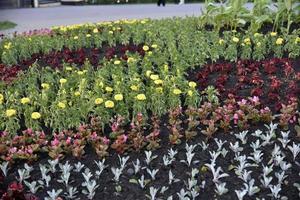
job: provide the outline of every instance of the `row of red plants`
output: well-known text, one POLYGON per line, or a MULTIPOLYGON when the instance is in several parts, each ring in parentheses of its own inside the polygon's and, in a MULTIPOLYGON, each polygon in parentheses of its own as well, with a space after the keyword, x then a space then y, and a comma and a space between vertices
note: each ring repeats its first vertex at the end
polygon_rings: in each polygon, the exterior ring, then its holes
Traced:
POLYGON ((149 120, 146 121, 143 115, 138 114, 131 123, 126 122, 122 116, 116 116, 108 126, 103 126, 99 117, 92 117, 90 123, 82 125, 75 130, 67 130, 47 134, 42 131, 26 130, 19 134, 12 137, 11 133, 3 132, 0 133, 0 151, 1 159, 11 162, 20 159, 32 161, 36 160, 39 152, 47 152, 50 157, 54 159, 63 157, 68 153, 80 159, 84 154, 87 146, 90 144, 99 157, 106 157, 111 149, 121 154, 127 151, 139 151, 144 148, 152 150, 158 148, 161 140, 168 140, 171 145, 180 143, 182 139, 191 139, 198 134, 203 134, 209 138, 213 137, 217 131, 228 132, 237 126, 241 130, 246 130, 252 125, 263 123, 269 123, 275 120, 284 129, 288 129, 290 124, 296 123, 298 116, 297 112, 298 108, 298 100, 291 97, 287 104, 283 104, 278 118, 275 119, 270 108, 262 105, 259 98, 255 96, 247 99, 243 99, 239 101, 232 97, 225 100, 223 105, 217 105, 207 102, 203 103, 199 108, 191 108, 183 109, 181 106, 168 112, 167 121, 161 122, 158 117, 154 116, 149 120), (161 134, 161 130, 168 130, 164 135, 168 134, 169 138, 163 138, 161 134))
POLYGON ((300 66, 297 67, 297 60, 293 60, 286 58, 274 58, 260 61, 244 60, 239 60, 235 63, 225 62, 209 64, 203 67, 198 74, 196 78, 200 86, 200 91, 209 85, 213 85, 217 88, 221 95, 222 99, 227 98, 229 94, 235 96, 235 98, 240 99, 250 96, 257 96, 261 98, 261 102, 278 112, 281 108, 281 103, 285 103, 292 97, 296 97, 300 96, 300 66))
POLYGON ((7 82, 9 82, 16 78, 19 72, 23 70, 27 70, 31 65, 37 61, 43 66, 49 66, 53 68, 57 68, 59 69, 63 67, 63 63, 67 63, 79 65, 83 65, 87 59, 93 66, 98 67, 99 61, 105 57, 108 61, 116 57, 124 60, 128 59, 126 52, 134 53, 138 53, 139 55, 144 56, 145 52, 142 47, 142 45, 137 45, 131 44, 129 45, 118 45, 114 47, 109 47, 105 45, 101 48, 81 48, 77 50, 72 50, 68 48, 65 48, 61 51, 53 51, 45 55, 41 54, 33 54, 30 59, 25 60, 21 61, 18 65, 9 66, 3 65, 5 64, 0 64, 0 80, 7 82))

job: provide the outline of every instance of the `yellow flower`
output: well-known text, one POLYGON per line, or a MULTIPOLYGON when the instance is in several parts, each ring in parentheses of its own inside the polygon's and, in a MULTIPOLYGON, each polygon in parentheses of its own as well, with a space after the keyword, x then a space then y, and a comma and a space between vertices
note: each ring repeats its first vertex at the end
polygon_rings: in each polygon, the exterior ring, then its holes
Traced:
POLYGON ((192 90, 188 90, 188 94, 189 96, 193 96, 193 91, 192 90))
POLYGON ((98 86, 102 88, 103 88, 104 84, 102 81, 99 83, 98 82, 98 86))
POLYGON ((50 85, 46 83, 42 83, 41 86, 42 88, 46 90, 50 88, 50 85))
POLYGON ((246 38, 245 37, 244 42, 246 45, 250 45, 251 43, 251 42, 250 38, 246 38))
POLYGON ((95 100, 95 104, 98 105, 102 104, 104 100, 101 98, 96 98, 95 100))
POLYGON ((300 37, 297 37, 295 40, 295 44, 298 44, 300 41, 300 37))
POLYGON ((108 108, 113 108, 114 106, 114 102, 110 100, 109 100, 105 102, 105 107, 108 108))
POLYGON ((113 90, 114 89, 108 86, 104 88, 106 89, 105 90, 108 92, 112 92, 113 90))
POLYGON ((174 90, 173 88, 173 93, 176 95, 180 95, 182 93, 180 89, 175 88, 174 90))
POLYGON ((255 44, 259 47, 261 46, 261 42, 257 42, 259 43, 255 44))
POLYGON ((169 67, 166 63, 164 66, 164 71, 166 71, 166 73, 169 69, 169 67))
POLYGON ((78 36, 74 36, 74 40, 77 40, 78 38, 78 36))
POLYGON ((118 65, 122 62, 119 60, 118 60, 114 61, 115 66, 116 65, 118 65))
POLYGON ((254 37, 258 37, 262 34, 259 33, 256 33, 255 32, 254 37))
POLYGON ((38 112, 33 112, 31 115, 32 120, 33 119, 37 119, 41 118, 41 114, 38 112))
POLYGON ((283 38, 278 38, 276 41, 277 46, 278 45, 282 45, 284 40, 283 38))
POLYGON ((59 108, 64 109, 66 107, 65 103, 61 102, 60 102, 57 104, 59 108))
POLYGON ((8 50, 9 49, 11 48, 11 42, 8 42, 8 43, 4 45, 4 48, 8 50))
POLYGON ((76 96, 80 96, 82 94, 78 91, 77 91, 73 94, 76 96))
POLYGON ((72 67, 66 67, 66 71, 72 71, 72 67))
POLYGON ((114 99, 117 101, 122 101, 123 99, 123 95, 121 94, 116 94, 115 96, 114 94, 114 99))
POLYGON ((85 73, 82 71, 78 71, 77 74, 79 75, 83 75, 85 73))
POLYGON ((156 85, 163 84, 163 80, 159 79, 155 80, 154 82, 156 85))
POLYGON ((87 39, 88 38, 92 36, 90 34, 86 34, 87 39))
POLYGON ((219 43, 220 45, 224 44, 224 40, 223 39, 219 39, 219 43))
POLYGON ((155 49, 159 46, 155 44, 154 44, 150 46, 155 49))
POLYGON ((154 74, 150 75, 150 77, 151 80, 156 80, 160 78, 158 77, 160 76, 154 74))
POLYGON ((21 103, 23 104, 27 104, 30 103, 30 98, 26 97, 25 97, 21 99, 21 103))
POLYGON ((195 88, 197 86, 196 82, 191 81, 191 82, 188 83, 190 87, 195 88))
POLYGON ((98 33, 99 32, 97 28, 95 28, 94 30, 93 28, 93 33, 98 33))
POLYGON ((107 33, 112 34, 113 34, 113 31, 110 31, 107 33))
POLYGON ((67 81, 68 80, 63 78, 58 81, 62 84, 63 84, 67 82, 67 81))
POLYGON ((153 54, 152 51, 148 51, 147 54, 147 55, 151 56, 153 54))
POLYGON ((6 115, 7 117, 11 117, 17 114, 17 111, 14 109, 10 109, 6 110, 6 115))
POLYGON ((135 61, 135 59, 131 57, 130 56, 127 60, 127 63, 130 63, 135 61))
POLYGON ((146 45, 144 45, 143 48, 144 51, 148 51, 149 49, 150 48, 146 45))
POLYGON ((1 93, 0 95, 0 104, 2 104, 4 100, 4 97, 1 93))
POLYGON ((146 72, 146 76, 149 77, 151 75, 152 71, 151 70, 147 70, 146 72))
POLYGON ((163 88, 161 87, 157 87, 156 90, 156 92, 161 93, 163 92, 163 88))
POLYGON ((129 87, 132 89, 130 90, 137 91, 138 90, 138 86, 134 85, 133 85, 129 87))
POLYGON ((136 97, 137 100, 142 101, 146 100, 146 98, 145 94, 138 94, 136 97))
POLYGON ((274 37, 275 36, 277 36, 277 32, 271 32, 270 35, 274 37))
POLYGON ((232 38, 233 42, 238 43, 239 42, 239 38, 235 37, 232 38))

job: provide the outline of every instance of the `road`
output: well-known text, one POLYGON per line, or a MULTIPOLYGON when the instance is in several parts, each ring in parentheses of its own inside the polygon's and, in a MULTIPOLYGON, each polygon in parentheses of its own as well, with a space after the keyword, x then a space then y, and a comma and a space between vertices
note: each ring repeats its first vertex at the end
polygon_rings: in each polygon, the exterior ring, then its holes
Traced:
POLYGON ((201 13, 201 9, 204 4, 186 4, 182 5, 168 4, 164 7, 159 7, 154 4, 123 5, 118 5, 76 6, 62 6, 42 8, 29 8, 0 10, 0 21, 8 20, 18 24, 14 29, 12 29, 0 32, 6 34, 14 32, 22 32, 36 29, 47 28, 59 25, 68 25, 91 22, 95 22, 108 21, 122 19, 135 19, 150 18, 157 19, 177 16, 181 17, 188 16, 199 16, 201 13))

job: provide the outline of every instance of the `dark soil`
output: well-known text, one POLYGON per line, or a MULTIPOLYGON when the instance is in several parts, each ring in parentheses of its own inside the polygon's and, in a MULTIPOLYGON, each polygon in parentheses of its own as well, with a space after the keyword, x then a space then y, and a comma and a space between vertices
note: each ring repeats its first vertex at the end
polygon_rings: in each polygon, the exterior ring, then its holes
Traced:
POLYGON ((281 108, 280 104, 282 103, 286 104, 291 97, 296 97, 297 99, 300 95, 300 59, 289 59, 285 58, 281 59, 270 58, 262 61, 239 60, 235 63, 220 61, 212 64, 208 64, 203 67, 196 68, 195 70, 189 72, 188 79, 197 82, 199 85, 199 91, 204 90, 207 86, 212 85, 219 90, 221 99, 223 100, 227 99, 229 94, 235 96, 235 98, 240 100, 247 97, 256 96, 260 97, 261 102, 276 112, 281 108))
MULTIPOLYGON (((146 199, 144 194, 149 194, 149 187, 161 188, 162 186, 169 186, 169 189, 163 195, 159 194, 160 199, 166 199, 171 195, 177 199, 176 193, 185 188, 184 184, 190 176, 189 174, 193 168, 201 169, 206 163, 210 163, 210 156, 209 151, 217 151, 217 145, 213 138, 209 140, 198 130, 198 134, 194 140, 187 143, 192 144, 198 144, 203 141, 210 145, 204 152, 199 145, 195 150, 196 154, 192 161, 199 160, 199 163, 193 163, 190 167, 179 161, 186 159, 185 152, 186 154, 184 139, 181 144, 174 146, 170 146, 168 139, 169 131, 165 125, 167 121, 162 121, 161 124, 161 148, 152 152, 159 157, 150 163, 149 169, 159 169, 156 179, 146 186, 146 189, 141 189, 137 184, 129 183, 129 179, 139 179, 143 173, 146 179, 151 179, 145 169, 136 175, 129 173, 130 169, 134 169, 132 164, 137 158, 141 161, 142 166, 146 166, 145 160, 145 156, 143 152, 129 152, 121 156, 130 156, 130 158, 120 180, 121 192, 117 193, 115 189, 116 184, 113 180, 113 176, 110 167, 119 167, 118 154, 112 151, 106 161, 106 165, 110 165, 101 175, 97 181, 100 185, 96 194, 95 199, 136 199, 141 200, 146 199), (178 152, 176 159, 171 166, 165 167, 162 161, 163 155, 167 155, 168 151, 171 147, 178 152), (171 169, 175 177, 181 180, 180 182, 168 185, 168 173, 171 169)), ((220 132, 215 135, 215 139, 220 139, 223 141, 227 141, 224 146, 229 152, 224 159, 221 155, 217 160, 217 166, 221 166, 225 173, 227 173, 231 176, 222 179, 227 185, 229 192, 221 197, 213 196, 215 188, 212 178, 212 174, 208 171, 207 172, 201 171, 197 178, 199 185, 204 179, 206 183, 205 189, 200 189, 200 196, 196 199, 237 199, 234 190, 241 190, 243 187, 243 181, 236 176, 233 170, 228 169, 230 166, 239 164, 234 159, 234 154, 229 148, 229 142, 234 144, 237 140, 233 133, 239 133, 239 129, 235 128, 231 134, 225 134, 220 132)), ((284 161, 291 162, 292 166, 286 173, 288 177, 285 181, 280 194, 294 200, 299 199, 297 189, 292 185, 300 180, 299 174, 300 170, 299 161, 300 163, 299 155, 294 163, 291 152, 287 149, 280 148, 286 156, 284 161)), ((281 147, 280 142, 275 139, 274 143, 260 148, 264 154, 263 161, 259 167, 247 167, 247 171, 252 170, 251 178, 255 179, 255 186, 261 186, 260 180, 262 172, 262 165, 266 166, 271 157, 271 153, 275 144, 281 147)), ((79 160, 73 157, 68 156, 59 163, 65 163, 67 160, 70 164, 74 164, 79 161, 84 163, 94 174, 97 168, 94 162, 100 160, 91 148, 87 147, 85 156, 79 160)), ((252 151, 250 144, 258 139, 250 134, 259 129, 263 131, 267 129, 262 124, 249 128, 248 139, 246 145, 240 145, 244 148, 242 155, 250 156, 252 151)), ((65 189, 65 186, 57 182, 61 173, 51 174, 52 179, 50 188, 45 188, 36 194, 40 199, 44 199, 47 195, 46 191, 53 189, 65 189)), ((46 164, 49 157, 42 154, 38 161, 33 164, 34 170, 31 174, 29 181, 40 180, 41 176, 39 169, 39 164, 46 164)), ((72 186, 78 187, 80 192, 82 188, 81 184, 84 180, 82 175, 76 172, 72 172, 71 178, 72 182, 72 186)), ((18 177, 17 173, 17 169, 21 168, 23 164, 19 163, 10 170, 8 178, 4 181, 4 186, 18 177)), ((252 198, 244 198, 249 199, 261 198, 270 199, 268 196, 270 190, 261 188, 261 191, 252 198)), ((289 146, 294 142, 299 145, 300 139, 296 137, 295 131, 291 129, 289 146)), ((273 178, 272 184, 276 184, 277 180, 274 176, 276 172, 281 172, 280 167, 274 167, 271 174, 273 178)), ((79 192, 79 199, 86 199, 86 197, 79 192)), ((281 138, 279 129, 277 132, 277 138, 281 138)))

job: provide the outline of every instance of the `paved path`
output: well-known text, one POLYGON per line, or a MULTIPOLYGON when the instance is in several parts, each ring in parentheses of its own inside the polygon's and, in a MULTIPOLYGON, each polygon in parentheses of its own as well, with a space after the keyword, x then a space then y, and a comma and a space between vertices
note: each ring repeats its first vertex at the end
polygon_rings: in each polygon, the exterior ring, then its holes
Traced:
POLYGON ((5 34, 14 32, 15 31, 21 32, 35 29, 48 28, 52 26, 63 25, 67 25, 90 22, 111 21, 109 20, 128 19, 155 18, 156 19, 177 16, 183 17, 186 16, 197 16, 201 14, 201 8, 203 4, 187 4, 183 5, 167 4, 166 7, 159 7, 154 4, 148 4, 144 5, 138 4, 140 5, 111 5, 89 6, 64 6, 41 8, 36 9, 32 8, 14 9, 0 10, 0 21, 7 20, 17 23, 19 25, 13 29, 0 32, 5 34))

